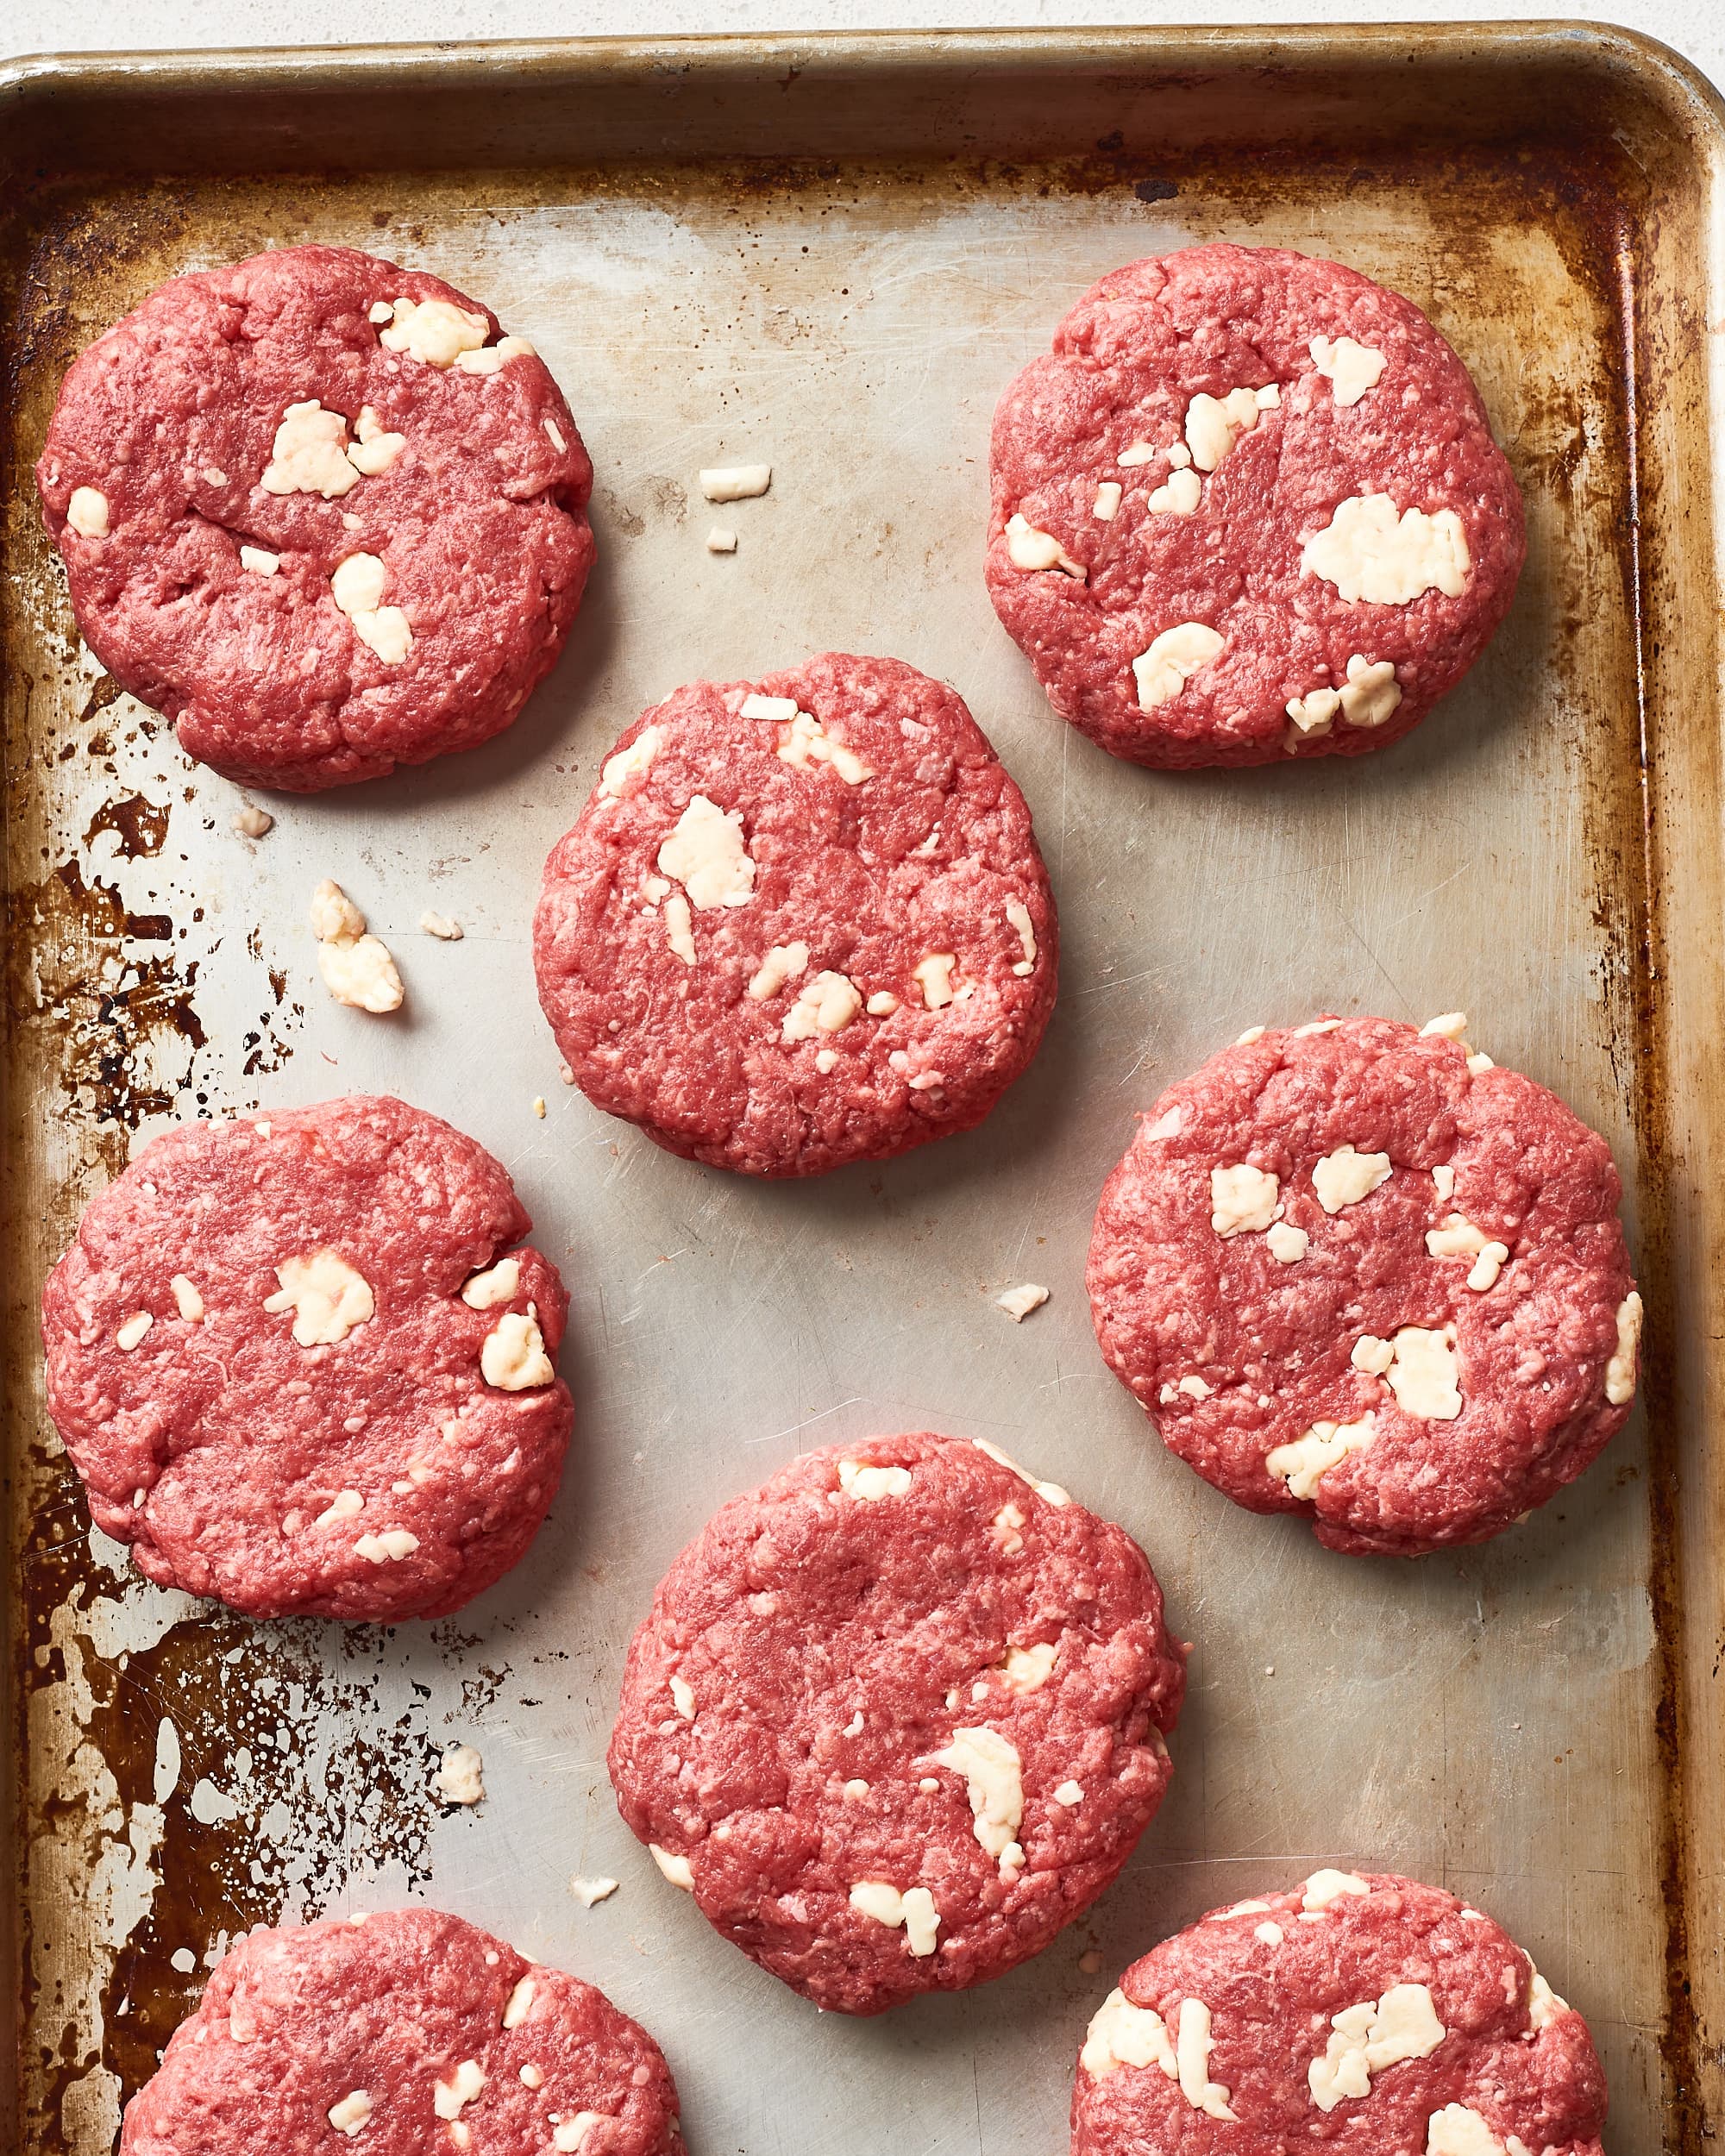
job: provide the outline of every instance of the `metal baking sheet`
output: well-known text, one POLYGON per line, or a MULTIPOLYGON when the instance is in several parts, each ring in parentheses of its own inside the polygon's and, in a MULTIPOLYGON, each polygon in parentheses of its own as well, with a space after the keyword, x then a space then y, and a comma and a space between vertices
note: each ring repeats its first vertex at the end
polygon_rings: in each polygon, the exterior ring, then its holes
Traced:
POLYGON ((1722 2120, 1720 1596, 1725 1476, 1704 1440, 1719 1398, 1722 1119, 1716 406, 1721 107, 1680 62, 1619 32, 1497 28, 909 36, 22 62, 0 79, 8 879, 6 1609, 17 2146, 95 2153, 228 1940, 248 1925, 423 1895, 596 1980, 665 2042, 694 2152, 1056 2151, 1086 2015, 1129 1958, 1207 1906, 1341 1861, 1423 1874, 1490 1906, 1590 2020, 1608 2065, 1617 2156, 1699 2147, 1722 2120), (1127 1525, 1148 1549, 1195 1655, 1171 1796, 1116 1889, 1044 1954, 998 1984, 857 2024, 818 2016, 714 1936, 620 1827, 602 1762, 624 1644, 666 1561, 718 1504, 811 1445, 918 1425, 991 1438, 1127 1525), (28 476, 65 363, 166 274, 316 238, 436 268, 534 340, 568 391, 597 463, 599 566, 565 661, 512 731, 475 755, 320 799, 284 801, 256 846, 230 829, 239 798, 102 675, 78 643, 28 476), (1477 1044, 1555 1087, 1612 1139, 1650 1313, 1643 1411, 1573 1491, 1492 1546, 1414 1564, 1328 1557, 1300 1524, 1244 1516, 1164 1453, 1095 1352, 1080 1284, 1091 1206, 1140 1105, 1247 1024, 1364 1009, 1414 1019, 1462 1006, 1477 1044), (579 1440, 552 1520, 517 1573, 472 1609, 433 1626, 258 1626, 140 1583, 89 1521, 41 1407, 33 1302, 85 1200, 165 1120, 390 1087, 468 1128, 506 1161, 571 1286, 579 1440), (1220 235, 1336 254, 1425 306, 1473 367, 1528 498, 1533 549, 1514 615, 1467 684, 1410 742, 1382 756, 1242 774, 1157 775, 1113 763, 1051 717, 988 608, 980 576, 988 419, 997 393, 1088 281, 1121 260, 1220 235), (830 646, 896 653, 958 685, 1029 796, 1062 907, 1063 993, 1039 1060, 984 1129, 880 1168, 766 1188, 674 1161, 567 1089, 532 993, 526 925, 541 863, 624 724, 680 680, 760 671, 830 646), (322 875, 342 881, 398 953, 410 1000, 391 1022, 340 1010, 317 987, 305 900, 322 875), (771 495, 737 506, 735 558, 706 555, 697 467, 771 461, 771 495), (439 1745, 459 1737, 482 1749, 489 1802, 445 1818, 427 1788, 439 1745), (1053 1300, 1016 1330, 990 1299, 1027 1276, 1053 1300), (568 1891, 575 1871, 624 1883, 589 1912, 568 1891), (455 946, 417 931, 428 905, 464 923, 455 946))

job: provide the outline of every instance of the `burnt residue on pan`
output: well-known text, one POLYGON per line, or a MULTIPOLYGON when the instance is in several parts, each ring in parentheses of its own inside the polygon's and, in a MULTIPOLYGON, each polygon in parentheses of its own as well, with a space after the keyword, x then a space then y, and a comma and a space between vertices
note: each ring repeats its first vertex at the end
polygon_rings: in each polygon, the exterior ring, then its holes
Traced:
MULTIPOLYGON (((1117 221, 1122 254, 1226 234, 1252 241, 1307 219, 1311 248, 1393 249, 1401 206, 1417 203, 1432 312, 1489 310, 1489 252, 1536 233, 1552 251, 1552 291, 1578 291, 1617 336, 1570 392, 1527 402, 1511 450, 1547 549, 1572 524, 1595 536, 1586 578, 1551 599, 1549 633, 1561 653, 1589 654, 1581 699, 1620 699, 1614 723, 1574 727, 1586 774, 1577 845, 1609 1057, 1638 1149, 1636 1250, 1652 1319, 1644 1363, 1657 1667, 1659 1866, 1668 1996, 1660 2052, 1672 2145, 1699 2146, 1703 2042, 1689 1987, 1685 1873, 1692 1860, 1682 1673, 1690 1644, 1676 1526, 1678 1422, 1659 1316, 1674 1297, 1664 943, 1649 757, 1622 754, 1649 636, 1637 408, 1664 390, 1639 323, 1635 266, 1659 179, 1611 141, 1609 112, 1530 137, 1526 109, 1481 128, 1480 144, 1377 139, 1359 152, 1339 127, 1302 141, 1251 140, 1248 122, 1175 123, 1180 98, 1215 78, 1164 79, 1164 129, 1113 117, 1142 87, 1125 76, 1071 116, 1072 153, 886 159, 793 158, 348 176, 308 171, 64 184, 45 172, 13 188, 0 234, 6 591, 0 602, 7 752, 9 1239, 5 1347, 11 1370, 35 1370, 34 1289, 91 1190, 124 1163, 134 1132, 163 1114, 255 1106, 254 1087, 292 1053, 298 1014, 254 924, 204 922, 175 874, 175 824, 204 804, 161 795, 184 769, 171 739, 81 655, 28 478, 61 370, 86 339, 167 275, 306 236, 417 256, 435 248, 445 219, 599 198, 732 206, 743 220, 788 204, 918 222, 954 205, 1082 201, 1117 221), (210 1016, 211 969, 242 947, 257 1017, 230 1038, 210 1016)), ((47 1428, 34 1378, 11 1388, 6 1460, 22 1597, 8 1639, 16 1779, 5 1797, 21 1856, 19 1968, 25 2147, 82 2153, 106 2145, 119 2100, 144 2078, 224 1940, 254 1923, 337 1906, 354 1882, 385 1877, 401 1892, 424 1878, 436 1810, 428 1786, 439 1739, 428 1670, 475 1723, 498 1699, 508 1669, 473 1669, 474 1636, 260 1625, 129 1582, 122 1552, 91 1538, 75 1481, 47 1428)), ((1246 111, 1311 93, 1310 72, 1262 69, 1239 85, 1246 111)), ((661 512, 687 513, 678 488, 661 512)))

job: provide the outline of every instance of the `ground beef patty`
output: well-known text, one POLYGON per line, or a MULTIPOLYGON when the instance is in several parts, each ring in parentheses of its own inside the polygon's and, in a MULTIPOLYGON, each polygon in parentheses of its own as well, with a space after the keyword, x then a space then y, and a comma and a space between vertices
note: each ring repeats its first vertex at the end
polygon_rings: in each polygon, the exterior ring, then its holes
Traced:
POLYGON ((535 1962, 461 1919, 420 1908, 253 1933, 235 1946, 213 1971, 197 2011, 173 2034, 158 2071, 127 2106, 120 2142, 125 2156, 324 2156, 350 2147, 370 2156, 667 2156, 678 2147, 676 2089, 656 2042, 589 1984, 535 1962))
POLYGON ((1095 1219, 1087 1282, 1103 1354, 1145 1407, 1169 1447, 1239 1503, 1256 1512, 1307 1512, 1320 1540, 1337 1551, 1415 1554, 1496 1535, 1580 1474, 1627 1418, 1634 1388, 1641 1311, 1616 1210, 1622 1188, 1606 1144, 1545 1087, 1469 1051, 1459 1012, 1423 1029, 1375 1018, 1322 1020, 1294 1031, 1255 1029, 1160 1097, 1105 1188, 1095 1219))
POLYGON ((572 1401, 552 1368, 568 1309, 562 1282, 544 1256, 518 1245, 532 1225, 504 1168, 478 1144, 439 1119, 390 1098, 358 1098, 178 1128, 155 1139, 91 1206, 42 1295, 48 1409, 85 1482, 95 1524, 125 1544, 147 1576, 263 1617, 298 1612, 374 1620, 444 1614, 489 1586, 521 1557, 554 1496, 572 1426, 572 1401))
POLYGON ((1002 623, 1026 654, 1055 708, 1109 752, 1149 766, 1250 765, 1291 755, 1361 754, 1408 733, 1477 660, 1510 604, 1526 549, 1521 497, 1466 368, 1418 308, 1343 266, 1283 251, 1214 244, 1129 265, 1094 285, 1057 329, 1052 354, 1032 362, 1004 394, 994 419, 988 588, 1002 623))
POLYGON ((533 937, 541 1000, 574 1079, 598 1106, 636 1123, 674 1153, 750 1174, 789 1177, 890 1155, 977 1124, 1032 1056, 1055 1000, 1057 961, 1054 905, 1024 799, 956 693, 900 661, 828 654, 753 683, 696 684, 679 690, 625 733, 580 818, 549 859, 533 937))
POLYGON ((1164 1631, 1160 1591, 1142 1552, 1127 1536, 983 1444, 923 1434, 877 1438, 807 1455, 720 1512, 671 1568, 630 1649, 608 1763, 624 1817, 671 1883, 691 1891, 705 1916, 753 1959, 823 2009, 868 2015, 926 1990, 965 1989, 1037 1953, 1113 1881, 1157 1808, 1171 1773, 1163 1733, 1173 1728, 1184 1689, 1183 1649, 1164 1631))
POLYGON ((47 523, 66 561, 72 605, 86 642, 120 684, 172 719, 187 753, 233 779, 302 793, 367 778, 485 741, 510 723, 563 646, 595 553, 585 512, 593 471, 561 392, 525 340, 501 337, 495 317, 439 279, 350 249, 305 245, 170 281, 82 354, 68 372, 36 473, 47 523))
POLYGON ((1091 2020, 1078 2065, 1072 2113, 1073 2156, 1264 2155, 1313 2146, 1341 2146, 1360 2156, 1598 2156, 1605 2107, 1604 2079, 1587 2028, 1493 1921, 1446 1892, 1394 1876, 1322 1871, 1296 1888, 1218 1909, 1137 1961, 1091 2020))

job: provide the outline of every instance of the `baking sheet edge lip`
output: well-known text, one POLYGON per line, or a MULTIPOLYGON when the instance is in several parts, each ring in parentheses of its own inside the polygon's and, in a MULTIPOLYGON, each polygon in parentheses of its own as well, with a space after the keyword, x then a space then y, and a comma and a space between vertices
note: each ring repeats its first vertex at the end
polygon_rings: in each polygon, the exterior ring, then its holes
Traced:
POLYGON ((1339 54, 1477 57, 1484 62, 1516 57, 1611 62, 1697 107, 1725 143, 1725 95, 1692 60, 1651 34, 1613 22, 1507 17, 1486 22, 1260 25, 1140 25, 783 33, 744 32, 279 46, 38 52, 0 60, 0 98, 24 97, 41 89, 166 85, 242 86, 266 78, 299 90, 334 86, 356 71, 457 75, 475 65, 566 72, 572 79, 610 75, 624 66, 649 71, 671 58, 691 69, 812 56, 863 72, 903 60, 955 72, 982 61, 1032 62, 1047 55, 1106 63, 1146 53, 1182 65, 1215 61, 1251 67, 1305 58, 1333 64, 1339 54))

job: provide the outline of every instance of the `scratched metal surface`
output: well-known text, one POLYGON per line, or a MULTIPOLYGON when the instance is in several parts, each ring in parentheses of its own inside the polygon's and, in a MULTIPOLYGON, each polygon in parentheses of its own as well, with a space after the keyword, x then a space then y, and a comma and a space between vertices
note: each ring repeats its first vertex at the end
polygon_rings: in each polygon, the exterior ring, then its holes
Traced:
POLYGON ((1641 1416, 1569 1495, 1493 1546, 1414 1564, 1332 1557, 1296 1523, 1246 1517, 1164 1454, 1095 1350, 1081 1286, 1091 1206, 1139 1106, 1245 1025, 1364 1010, 1410 1019, 1465 1006, 1475 1044, 1552 1085, 1609 1135, 1634 1192, 1635 667, 1621 548, 1627 472, 1622 330, 1594 233, 1552 174, 1505 160, 1359 175, 1330 157, 1278 170, 1192 159, 1172 192, 1088 163, 848 162, 754 176, 711 165, 285 181, 119 182, 47 205, 21 284, 8 536, 13 952, 15 1470, 21 1479, 26 2145, 95 2152, 229 1935, 251 1923, 426 1896, 596 1981, 665 2042, 696 2152, 879 2149, 1042 2152, 1062 2147, 1072 2059, 1086 2016, 1130 1958, 1207 1907, 1339 1861, 1421 1874, 1490 1907, 1590 2021, 1607 2062, 1620 2156, 1658 2147, 1666 1941, 1653 1827, 1660 1779, 1641 1416), (807 1446, 906 1426, 989 1437, 1141 1539, 1195 1651, 1170 1797, 1116 1889, 1042 1957, 994 1986, 861 2024, 819 2017, 718 1940, 617 1821, 602 1761, 624 1645, 667 1560, 717 1506, 807 1446), (166 273, 309 238, 349 242, 439 271, 533 339, 568 392, 597 465, 599 566, 566 660, 511 732, 479 754, 319 799, 280 801, 261 843, 234 836, 235 789, 200 769, 81 652, 24 475, 66 360, 166 273), (527 1561, 476 1607, 428 1630, 255 1626, 141 1584, 89 1525, 28 1367, 28 1303, 87 1194, 165 1121, 362 1088, 393 1089, 469 1129, 508 1164, 574 1296, 565 1362, 580 1423, 564 1490, 527 1561), (988 606, 979 573, 992 403, 1080 290, 1121 260, 1221 235, 1336 254, 1424 305, 1472 366, 1527 495, 1533 546, 1515 613, 1471 680, 1407 745, 1383 756, 1245 774, 1157 776, 1112 762, 1051 718, 988 606), (824 646, 895 653, 957 685, 1028 795, 1062 909, 1063 998, 1039 1060, 983 1130, 881 1168, 767 1188, 675 1161, 565 1087, 533 994, 526 925, 541 865, 623 725, 678 681, 766 670, 824 646), (342 881, 398 955, 409 1001, 387 1022, 336 1008, 317 987, 305 900, 322 875, 342 881), (771 495, 737 507, 737 556, 707 556, 698 467, 758 458, 775 466, 771 495), (440 1744, 460 1737, 483 1751, 488 1802, 443 1817, 426 1785, 440 1744), (1025 1277, 1051 1288, 1048 1307, 1014 1329, 991 1298, 1025 1277), (568 1891, 572 1872, 613 1874, 621 1891, 589 1912, 568 1891), (464 924, 454 946, 417 931, 427 906, 464 924))

